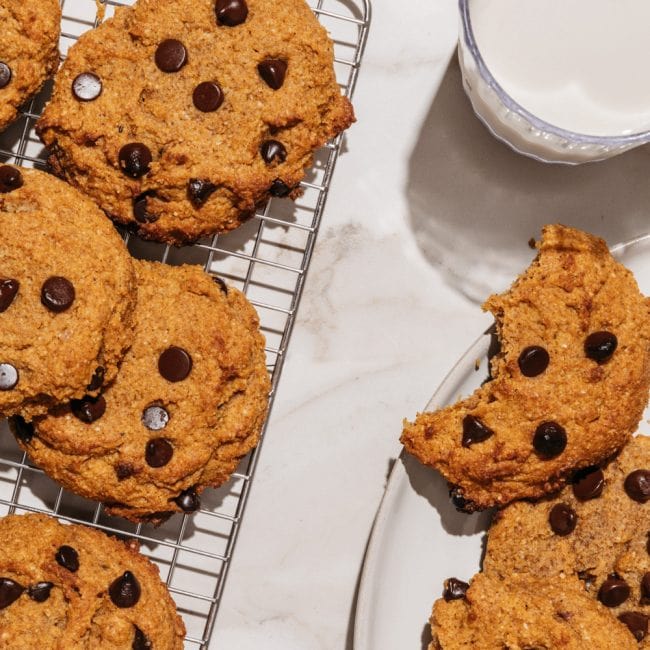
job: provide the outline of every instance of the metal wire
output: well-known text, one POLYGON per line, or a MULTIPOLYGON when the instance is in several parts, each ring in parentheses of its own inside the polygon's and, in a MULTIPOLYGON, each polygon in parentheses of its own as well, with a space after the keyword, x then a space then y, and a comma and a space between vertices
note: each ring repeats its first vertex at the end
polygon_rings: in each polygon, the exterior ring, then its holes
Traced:
MULTIPOLYGON (((157 528, 108 516, 100 505, 62 490, 20 452, 4 421, 0 423, 0 515, 15 512, 38 512, 57 516, 61 520, 89 525, 123 538, 139 540, 141 551, 158 565, 188 629, 184 647, 204 649, 208 647, 265 433, 256 449, 246 457, 229 482, 220 488, 203 493, 201 510, 191 515, 176 515, 157 528)), ((271 405, 273 403, 333 173, 344 136, 339 136, 316 153, 314 165, 302 185, 305 193, 296 203, 273 198, 255 217, 234 232, 206 239, 181 249, 143 241, 124 232, 124 238, 133 256, 175 264, 187 263, 202 264, 207 272, 215 274, 244 291, 259 313, 262 330, 267 340, 267 366, 272 375, 271 405)), ((308 0, 313 11, 334 39, 336 76, 344 93, 351 98, 355 86, 370 24, 370 0, 308 0)), ((51 90, 51 82, 38 97, 25 106, 20 117, 0 138, 0 161, 45 169, 45 152, 33 129, 51 90)), ((109 17, 116 6, 132 4, 132 0, 105 0, 98 5, 92 0, 61 0, 63 16, 61 44, 62 59, 80 34, 100 23, 99 9, 109 17)))

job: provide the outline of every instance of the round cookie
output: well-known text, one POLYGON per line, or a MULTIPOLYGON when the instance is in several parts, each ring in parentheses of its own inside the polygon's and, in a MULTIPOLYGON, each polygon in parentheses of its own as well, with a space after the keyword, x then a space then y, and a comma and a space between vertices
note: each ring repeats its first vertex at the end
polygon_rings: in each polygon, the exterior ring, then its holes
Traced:
POLYGON ((636 632, 643 648, 650 648, 650 638, 647 634, 650 615, 650 460, 650 438, 638 435, 603 469, 595 468, 577 473, 573 482, 554 498, 534 503, 521 502, 513 504, 498 513, 489 532, 483 570, 492 576, 503 577, 527 572, 549 582, 558 581, 561 576, 575 576, 581 579, 588 594, 606 605, 614 616, 633 617, 636 632))
POLYGON ((183 623, 165 586, 161 581, 157 567, 137 551, 137 542, 126 543, 84 526, 59 524, 56 519, 42 515, 28 514, 24 515, 10 515, 0 520, 0 645, 4 648, 37 648, 45 650, 59 650, 63 648, 119 650, 144 650, 148 648, 182 650, 185 631, 183 623))
POLYGON ((432 413, 419 414, 414 423, 405 422, 401 439, 407 451, 424 463, 437 468, 450 483, 456 506, 466 510, 504 505, 516 499, 539 497, 560 488, 575 469, 592 465, 607 459, 627 442, 637 426, 648 399, 650 383, 650 300, 642 296, 631 273, 611 257, 603 240, 561 225, 545 226, 537 258, 504 294, 491 296, 483 307, 494 314, 501 349, 491 360, 491 378, 468 398, 432 413))
POLYGON ((206 486, 217 486, 227 480, 241 458, 256 445, 267 410, 270 385, 257 314, 241 292, 216 281, 196 266, 174 267, 158 263, 135 261, 138 284, 133 343, 114 382, 96 399, 83 399, 35 421, 33 429, 13 426, 19 442, 35 463, 72 492, 105 503, 109 512, 135 521, 150 520, 158 523, 175 512, 192 512, 200 506, 199 495, 206 486))
POLYGON ((57 68, 59 61, 58 43, 60 30, 61 12, 59 0, 0 0, 0 23, 3 27, 2 39, 0 43, 0 131, 16 118, 19 107, 36 94, 46 80, 57 68))
POLYGON ((142 237, 178 244, 235 228, 271 196, 298 196, 305 169, 311 165, 313 151, 350 125, 354 118, 350 102, 342 96, 333 71, 332 43, 304 0, 176 0, 140 0, 132 7, 117 8, 115 16, 81 37, 71 49, 57 77, 54 94, 36 128, 51 152, 50 163, 57 173, 92 197, 112 219, 135 228, 142 237))
POLYGON ((0 165, 0 345, 0 415, 20 414, 29 419, 61 401, 83 396, 87 391, 96 392, 102 381, 111 382, 129 342, 132 310, 135 296, 135 278, 130 256, 116 231, 93 203, 68 185, 44 172, 0 165))

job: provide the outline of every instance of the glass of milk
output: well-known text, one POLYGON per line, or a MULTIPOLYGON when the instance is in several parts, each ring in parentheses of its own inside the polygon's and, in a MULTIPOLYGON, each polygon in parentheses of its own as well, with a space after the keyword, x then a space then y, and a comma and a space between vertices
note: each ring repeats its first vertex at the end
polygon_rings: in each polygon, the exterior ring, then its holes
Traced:
POLYGON ((650 141, 650 0, 459 0, 461 31, 459 42, 459 58, 464 87, 476 114, 493 134, 517 151, 542 161, 574 164, 605 159, 650 141))

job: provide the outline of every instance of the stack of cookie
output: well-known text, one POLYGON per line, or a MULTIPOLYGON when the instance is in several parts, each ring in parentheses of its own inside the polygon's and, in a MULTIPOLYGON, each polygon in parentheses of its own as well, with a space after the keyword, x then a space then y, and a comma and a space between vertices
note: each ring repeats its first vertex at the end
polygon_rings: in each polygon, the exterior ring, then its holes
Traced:
POLYGON ((546 226, 535 261, 504 295, 490 297, 485 306, 495 315, 498 349, 490 361, 491 376, 471 397, 435 412, 419 414, 414 423, 405 422, 402 440, 407 450, 446 476, 456 508, 466 511, 499 506, 490 532, 482 572, 469 584, 449 579, 432 615, 433 649, 452 650, 463 648, 582 648, 586 639, 593 648, 624 648, 649 645, 650 591, 650 504, 650 439, 633 437, 648 400, 650 385, 650 300, 640 293, 632 275, 612 258, 603 240, 563 226, 546 226))

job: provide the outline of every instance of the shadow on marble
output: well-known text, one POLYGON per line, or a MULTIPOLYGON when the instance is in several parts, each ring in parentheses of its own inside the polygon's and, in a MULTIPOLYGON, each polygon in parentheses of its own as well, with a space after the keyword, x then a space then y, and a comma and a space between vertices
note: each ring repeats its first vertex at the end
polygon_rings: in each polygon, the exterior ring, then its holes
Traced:
POLYGON ((578 166, 547 165, 519 155, 491 136, 475 116, 461 86, 460 70, 454 53, 425 119, 410 159, 406 194, 409 202, 411 225, 416 241, 427 259, 442 271, 448 283, 475 301, 483 301, 491 292, 503 290, 530 261, 534 253, 527 245, 529 238, 538 237, 542 224, 559 221, 605 237, 610 245, 649 231, 648 208, 650 201, 650 148, 645 146, 606 161, 578 166))

